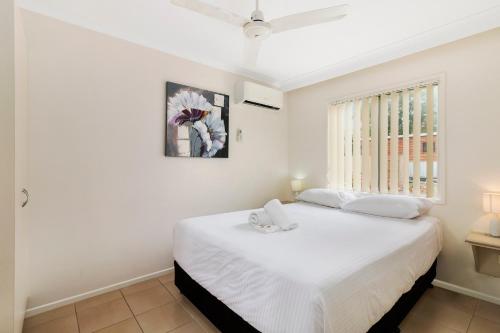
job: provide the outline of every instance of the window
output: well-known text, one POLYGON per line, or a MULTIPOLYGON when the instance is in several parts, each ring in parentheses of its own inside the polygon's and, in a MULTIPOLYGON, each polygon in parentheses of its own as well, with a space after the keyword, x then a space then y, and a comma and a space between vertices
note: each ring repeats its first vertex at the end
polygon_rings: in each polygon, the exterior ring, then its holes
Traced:
MULTIPOLYGON (((422 145, 422 152, 426 153, 427 151, 427 142, 423 142, 422 145)), ((436 145, 434 141, 433 144, 433 150, 436 151, 436 145)))
POLYGON ((410 194, 432 198, 441 198, 442 190, 439 174, 440 166, 439 153, 439 83, 434 80, 429 82, 384 92, 338 101, 330 105, 329 114, 329 181, 332 188, 367 192, 401 194, 410 194))

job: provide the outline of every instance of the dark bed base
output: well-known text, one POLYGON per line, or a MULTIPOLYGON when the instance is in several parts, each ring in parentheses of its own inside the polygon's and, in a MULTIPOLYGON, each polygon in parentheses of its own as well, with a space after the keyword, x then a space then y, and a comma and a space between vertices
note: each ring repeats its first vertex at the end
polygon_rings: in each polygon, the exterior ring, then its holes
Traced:
MULTIPOLYGON (((175 284, 184 296, 192 302, 217 328, 223 332, 253 333, 260 332, 252 326, 206 290, 195 281, 174 261, 175 273, 175 284)), ((398 326, 421 296, 431 284, 436 275, 436 267, 437 261, 435 261, 429 270, 417 280, 411 290, 401 296, 394 306, 375 324, 370 328, 369 333, 386 333, 399 332, 398 326)))

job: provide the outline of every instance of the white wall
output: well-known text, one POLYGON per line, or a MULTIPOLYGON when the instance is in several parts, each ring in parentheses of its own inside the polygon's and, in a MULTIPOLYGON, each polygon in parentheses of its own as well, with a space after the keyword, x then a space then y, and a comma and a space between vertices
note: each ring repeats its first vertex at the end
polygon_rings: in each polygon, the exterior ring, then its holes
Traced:
POLYGON ((500 297, 499 279, 475 273, 471 248, 463 242, 473 222, 483 214, 481 208, 481 194, 485 191, 500 191, 500 151, 498 147, 500 118, 500 68, 499 64, 500 44, 500 28, 475 36, 321 83, 287 93, 289 118, 289 168, 291 176, 305 176, 307 186, 327 186, 327 101, 333 98, 367 91, 444 72, 446 79, 445 97, 446 101, 446 204, 434 208, 432 213, 441 218, 444 226, 444 249, 439 259, 438 278, 454 284, 500 297))
POLYGON ((164 153, 166 80, 229 94, 233 103, 233 86, 240 77, 29 12, 23 12, 28 45, 29 101, 29 177, 32 195, 30 238, 31 306, 36 306, 173 266, 172 247, 172 231, 175 222, 184 217, 257 207, 272 198, 285 196, 288 189, 287 131, 288 123, 286 110, 273 111, 230 104, 229 159, 213 159, 165 158, 164 153), (235 142, 236 128, 243 129, 243 142, 235 142))
POLYGON ((14 259, 15 254, 14 250, 15 216, 14 199, 15 131, 15 100, 14 23, 14 4, 12 0, 0 1, 0 41, 1 45, 0 60, 0 333, 9 333, 13 331, 14 315, 14 272, 15 268, 14 259))

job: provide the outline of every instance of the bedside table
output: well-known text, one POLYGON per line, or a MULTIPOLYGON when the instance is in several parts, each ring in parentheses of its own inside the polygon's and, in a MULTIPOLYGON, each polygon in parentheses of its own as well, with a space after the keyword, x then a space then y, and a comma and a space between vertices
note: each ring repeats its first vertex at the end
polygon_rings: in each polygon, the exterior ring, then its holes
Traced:
POLYGON ((467 243, 471 244, 475 262, 475 268, 477 272, 497 277, 500 277, 500 238, 494 237, 485 234, 470 232, 466 239, 467 243))

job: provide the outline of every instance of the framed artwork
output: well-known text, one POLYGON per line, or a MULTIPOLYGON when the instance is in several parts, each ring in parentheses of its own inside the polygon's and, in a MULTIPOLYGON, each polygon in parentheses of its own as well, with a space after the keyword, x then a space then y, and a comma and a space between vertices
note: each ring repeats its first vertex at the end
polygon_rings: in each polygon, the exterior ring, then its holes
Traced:
POLYGON ((165 155, 171 157, 227 158, 229 147, 229 96, 210 91, 183 85, 171 82, 167 82, 166 92, 167 98, 166 125, 166 142, 165 155))

